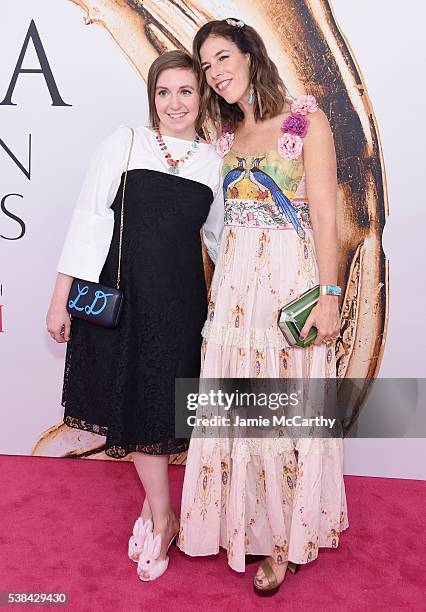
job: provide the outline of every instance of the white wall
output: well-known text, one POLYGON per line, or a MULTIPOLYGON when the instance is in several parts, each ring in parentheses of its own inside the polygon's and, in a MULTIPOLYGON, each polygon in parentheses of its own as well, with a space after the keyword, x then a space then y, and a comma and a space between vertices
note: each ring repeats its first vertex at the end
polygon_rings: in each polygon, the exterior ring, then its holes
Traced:
MULTIPOLYGON (((2 425, 0 432, 0 453, 27 454, 42 431, 62 419, 60 399, 65 348, 54 344, 45 330, 44 319, 55 276, 55 267, 65 232, 85 171, 90 153, 99 141, 121 123, 138 124, 146 122, 145 85, 104 29, 94 26, 83 28, 81 10, 67 0, 44 0, 40 2, 6 0, 2 2, 0 29, 0 100, 4 97, 30 21, 34 18, 61 95, 72 107, 53 107, 43 79, 40 75, 21 75, 13 96, 16 107, 0 106, 0 137, 26 166, 28 134, 32 134, 32 174, 29 182, 0 148, 0 199, 7 193, 23 194, 23 198, 8 198, 7 207, 26 222, 26 235, 17 241, 0 239, 0 278, 5 332, 0 335, 0 406, 2 425)), ((386 348, 380 373, 382 377, 425 377, 424 343, 425 334, 416 323, 419 297, 425 298, 422 248, 425 220, 423 187, 425 130, 422 110, 426 92, 423 77, 425 58, 423 32, 426 10, 421 0, 408 0, 403 7, 395 0, 332 0, 337 22, 348 39, 363 73, 378 121, 385 157, 391 214, 386 227, 384 243, 390 262, 390 318, 386 348)), ((426 452, 423 439, 346 440, 345 472, 349 474, 425 478, 426 452)), ((0 235, 14 236, 20 231, 17 223, 0 212, 0 235)), ((24 67, 38 66, 35 54, 28 53, 24 67)), ((420 393, 418 410, 424 406, 420 393)))
MULTIPOLYGON (((422 0, 409 0, 404 3, 394 0, 332 0, 333 9, 339 26, 348 39, 363 74, 378 123, 383 146, 389 196, 390 215, 385 229, 383 242, 385 251, 390 261, 390 310, 388 334, 380 374, 382 378, 426 377, 426 361, 424 355, 426 336, 425 326, 421 321, 422 301, 425 297, 424 247, 426 242, 424 229, 426 217, 424 188, 426 131, 423 110, 426 93, 424 70, 426 59, 424 40, 424 26, 426 7, 422 0)), ((426 451, 424 438, 410 439, 346 440, 345 473, 352 474, 426 479, 426 451)), ((417 407, 419 413, 426 413, 426 396, 422 391, 419 395, 417 407)))
MULTIPOLYGON (((0 452, 6 454, 28 454, 41 432, 61 420, 63 412, 60 403, 65 346, 53 343, 46 331, 44 320, 55 278, 55 269, 66 230, 86 169, 90 155, 99 142, 121 124, 136 125, 147 121, 146 86, 107 33, 98 26, 84 27, 81 9, 66 0, 21 1, 7 0, 0 10, 0 101, 4 98, 31 19, 35 21, 61 96, 71 107, 53 107, 43 76, 30 74, 20 76, 13 97, 16 107, 0 106, 0 137, 26 166, 27 162, 28 133, 32 134, 32 166, 30 182, 0 148, 0 199, 7 193, 19 193, 25 197, 8 199, 9 208, 26 222, 26 235, 20 240, 12 241, 0 239, 0 282, 4 288, 0 304, 4 304, 3 321, 5 332, 0 335, 1 426, 0 431, 0 452)), ((0 234, 10 236, 19 235, 18 224, 0 212, 0 234)), ((31 43, 23 67, 39 67, 31 43)))

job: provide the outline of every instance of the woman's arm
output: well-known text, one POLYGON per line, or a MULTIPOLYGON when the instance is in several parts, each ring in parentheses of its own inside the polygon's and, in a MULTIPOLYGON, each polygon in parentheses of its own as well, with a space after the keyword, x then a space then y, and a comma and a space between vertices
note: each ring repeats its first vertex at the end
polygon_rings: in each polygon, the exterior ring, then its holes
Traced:
POLYGON ((58 273, 46 320, 47 327, 50 334, 57 342, 64 342, 69 339, 70 327, 70 318, 66 309, 66 303, 73 279, 78 278, 98 282, 99 276, 107 256, 114 228, 114 214, 110 207, 117 193, 129 148, 131 134, 129 129, 121 127, 101 143, 93 155, 75 208, 73 213, 57 268, 58 273))
POLYGON ((70 331, 70 317, 66 309, 66 305, 73 278, 73 277, 58 272, 55 285, 48 312, 46 318, 46 323, 48 331, 52 338, 57 342, 61 343, 69 341, 70 331))
MULTIPOLYGON (((336 157, 332 133, 327 119, 323 111, 319 110, 309 115, 309 126, 308 133, 304 140, 304 163, 306 179, 306 184, 318 264, 319 274, 319 284, 324 285, 336 285, 338 268, 338 247, 336 218, 337 198, 337 184, 336 157)), ((301 338, 305 337, 313 324, 318 330, 318 334, 314 344, 319 345, 326 339, 337 336, 340 330, 340 319, 338 307, 338 296, 321 295, 317 305, 312 311, 301 333, 301 338)))
POLYGON ((93 155, 76 205, 74 209, 58 265, 57 271, 69 276, 86 280, 97 282, 108 253, 113 233, 114 223, 114 214, 110 207, 116 195, 125 166, 131 138, 130 128, 120 127, 115 132, 102 142, 93 155))
POLYGON ((224 215, 223 196, 221 192, 219 191, 211 206, 209 214, 203 227, 203 240, 206 246, 209 256, 215 265, 216 263, 217 257, 224 225, 224 215))
POLYGON ((215 196, 210 208, 209 214, 203 226, 203 240, 206 246, 209 256, 215 265, 216 263, 217 257, 224 226, 224 200, 221 176, 221 162, 218 168, 218 180, 215 192, 215 196))

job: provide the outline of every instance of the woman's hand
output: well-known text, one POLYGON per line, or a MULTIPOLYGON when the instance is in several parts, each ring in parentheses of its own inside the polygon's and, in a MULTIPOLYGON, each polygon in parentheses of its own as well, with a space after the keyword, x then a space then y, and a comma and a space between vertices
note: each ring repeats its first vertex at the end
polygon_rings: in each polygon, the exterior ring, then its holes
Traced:
POLYGON ((47 329, 52 338, 59 343, 67 342, 69 340, 71 324, 70 317, 66 309, 66 305, 73 278, 62 273, 58 273, 51 301, 46 318, 47 329))
POLYGON ((300 334, 300 338, 303 339, 307 336, 312 326, 316 327, 318 331, 317 336, 313 344, 318 346, 325 341, 333 340, 340 334, 340 316, 338 306, 338 297, 330 295, 320 295, 316 306, 312 310, 300 334))
POLYGON ((46 316, 46 323, 48 332, 55 341, 59 343, 68 342, 70 335, 70 330, 71 326, 70 317, 65 307, 60 307, 51 305, 46 316))

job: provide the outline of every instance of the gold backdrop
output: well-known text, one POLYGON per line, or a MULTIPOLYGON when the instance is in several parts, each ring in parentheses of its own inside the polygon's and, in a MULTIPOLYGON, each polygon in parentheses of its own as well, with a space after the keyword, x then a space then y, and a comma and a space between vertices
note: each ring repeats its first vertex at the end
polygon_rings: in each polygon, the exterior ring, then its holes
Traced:
MULTIPOLYGON (((106 29, 112 37, 111 44, 117 45, 145 81, 149 66, 159 53, 176 48, 190 51, 194 34, 203 23, 215 18, 236 17, 255 26, 267 44, 268 49, 292 95, 308 92, 314 95, 330 120, 334 136, 338 163, 338 223, 340 247, 339 283, 343 288, 341 336, 336 345, 338 376, 366 380, 354 398, 348 398, 347 414, 355 420, 373 377, 377 374, 384 348, 388 314, 388 265, 381 246, 381 238, 388 211, 384 165, 377 125, 362 75, 348 42, 336 23, 331 4, 328 0, 235 0, 232 4, 232 16, 223 12, 225 3, 213 0, 194 2, 183 0, 68 0, 81 7, 85 25, 95 24, 106 29)), ((70 428, 60 422, 42 434, 32 450, 33 455, 111 459, 103 453, 104 439, 98 435, 70 428)), ((211 280, 212 264, 203 252, 207 283, 211 280)), ((173 463, 184 463, 184 454, 170 458, 173 463)))

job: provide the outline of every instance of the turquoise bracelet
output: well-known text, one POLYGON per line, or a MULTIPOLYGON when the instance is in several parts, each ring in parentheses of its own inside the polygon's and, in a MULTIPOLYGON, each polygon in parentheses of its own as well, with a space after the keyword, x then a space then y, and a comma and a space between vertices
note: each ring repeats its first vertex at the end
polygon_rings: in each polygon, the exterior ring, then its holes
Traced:
POLYGON ((321 285, 319 286, 320 290, 320 295, 329 295, 340 296, 341 294, 341 288, 340 286, 332 285, 321 285))

